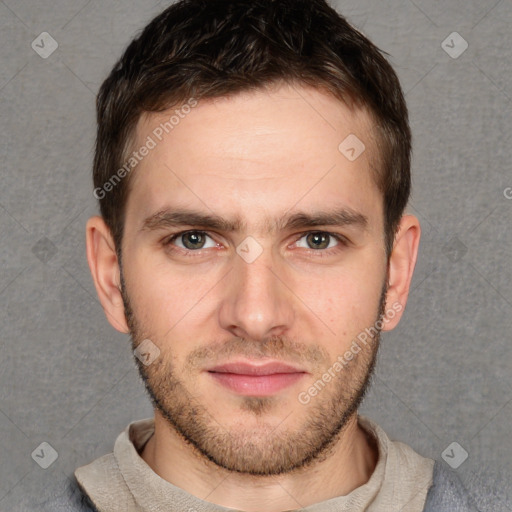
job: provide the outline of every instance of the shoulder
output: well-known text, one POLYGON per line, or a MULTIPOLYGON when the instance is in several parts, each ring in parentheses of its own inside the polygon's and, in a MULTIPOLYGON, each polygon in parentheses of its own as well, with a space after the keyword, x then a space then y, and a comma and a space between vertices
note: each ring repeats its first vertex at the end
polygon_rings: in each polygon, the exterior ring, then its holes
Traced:
MULTIPOLYGON (((438 460, 434 464, 433 482, 428 492, 425 504, 424 512, 493 512, 501 510, 500 506, 510 507, 511 503, 505 495, 511 490, 510 483, 500 482, 489 471, 482 471, 477 474, 473 473, 466 478, 464 484, 455 472, 447 468, 444 463, 438 460)), ((502 510, 509 510, 507 507, 502 510)))
POLYGON ((434 465, 433 482, 428 492, 425 505, 424 512, 440 512, 444 511, 457 512, 473 512, 478 510, 473 503, 471 497, 456 474, 445 467, 440 461, 436 461, 434 465))
POLYGON ((65 486, 61 493, 50 498, 41 506, 41 510, 45 512, 98 512, 89 499, 87 495, 83 493, 75 479, 73 477, 67 481, 65 486))

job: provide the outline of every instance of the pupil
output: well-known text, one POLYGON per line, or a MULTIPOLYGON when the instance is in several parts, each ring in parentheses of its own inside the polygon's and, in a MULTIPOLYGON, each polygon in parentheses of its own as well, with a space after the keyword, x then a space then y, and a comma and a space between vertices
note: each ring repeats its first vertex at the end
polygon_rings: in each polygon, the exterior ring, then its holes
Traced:
POLYGON ((203 239, 203 235, 199 233, 190 233, 185 236, 184 240, 184 244, 187 248, 194 249, 198 248, 197 245, 202 245, 203 239))
POLYGON ((308 240, 313 243, 316 247, 314 247, 315 249, 324 248, 328 246, 328 235, 320 233, 309 234, 310 239, 308 240))

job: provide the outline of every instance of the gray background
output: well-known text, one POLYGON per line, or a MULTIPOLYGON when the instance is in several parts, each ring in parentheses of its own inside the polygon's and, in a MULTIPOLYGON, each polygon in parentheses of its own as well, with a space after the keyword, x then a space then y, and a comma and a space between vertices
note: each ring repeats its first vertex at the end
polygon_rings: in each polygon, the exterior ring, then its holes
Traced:
MULTIPOLYGON (((111 450, 116 436, 132 420, 151 416, 152 411, 132 360, 128 337, 117 334, 107 323, 95 293, 85 258, 84 228, 87 218, 96 212, 90 174, 95 129, 94 100, 100 84, 133 35, 170 2, 150 0, 1 0, 0 5, 0 181, 0 273, 0 511, 33 510, 64 483, 75 468, 111 450), (55 448, 59 458, 45 471, 30 456, 43 440, 55 448), (31 48, 31 42, 46 30, 60 46, 45 60, 31 48)), ((506 481, 512 473, 512 346, 511 339, 512 321, 512 199, 505 198, 507 187, 512 187, 512 56, 512 0, 447 0, 338 1, 332 4, 386 52, 400 76, 410 110, 414 138, 413 195, 409 210, 420 218, 423 230, 420 256, 405 317, 395 332, 385 335, 376 378, 362 412, 377 421, 391 437, 407 442, 423 455, 438 459, 449 444, 457 441, 470 455, 457 471, 466 483, 481 468, 506 481), (468 42, 468 49, 457 58, 450 57, 441 44, 455 30, 468 42)), ((509 510, 503 504, 485 510, 509 510)))

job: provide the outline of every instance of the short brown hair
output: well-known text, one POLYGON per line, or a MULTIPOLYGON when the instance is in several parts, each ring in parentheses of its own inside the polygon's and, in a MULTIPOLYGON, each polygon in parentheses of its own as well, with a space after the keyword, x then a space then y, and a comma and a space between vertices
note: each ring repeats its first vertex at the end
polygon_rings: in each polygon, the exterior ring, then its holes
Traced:
POLYGON ((118 180, 100 197, 96 194, 116 173, 123 165, 139 118, 144 112, 159 112, 193 98, 197 99, 228 96, 244 91, 260 89, 279 82, 312 86, 327 91, 348 105, 359 106, 369 111, 378 133, 379 168, 374 179, 383 195, 386 250, 391 253, 396 229, 408 201, 410 189, 411 136, 406 105, 397 75, 380 50, 323 0, 180 0, 169 7, 149 23, 138 37, 133 40, 100 88, 97 99, 97 135, 93 172, 95 195, 99 200, 101 213, 112 234, 119 254, 121 249, 129 179, 118 180))

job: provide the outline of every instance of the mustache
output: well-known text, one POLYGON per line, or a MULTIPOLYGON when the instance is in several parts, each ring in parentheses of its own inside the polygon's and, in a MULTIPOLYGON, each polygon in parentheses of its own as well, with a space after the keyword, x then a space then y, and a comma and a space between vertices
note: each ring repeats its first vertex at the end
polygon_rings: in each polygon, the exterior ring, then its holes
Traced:
POLYGON ((233 338, 224 342, 219 342, 195 349, 187 357, 187 366, 194 367, 202 367, 208 365, 221 363, 236 356, 257 360, 261 359, 272 358, 289 362, 306 364, 316 369, 322 367, 330 359, 327 351, 322 347, 314 344, 310 345, 289 340, 281 336, 273 336, 262 341, 258 341, 239 337, 233 338))

